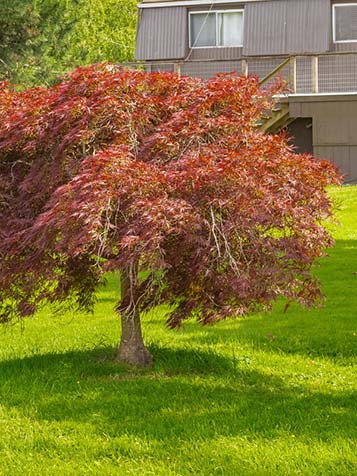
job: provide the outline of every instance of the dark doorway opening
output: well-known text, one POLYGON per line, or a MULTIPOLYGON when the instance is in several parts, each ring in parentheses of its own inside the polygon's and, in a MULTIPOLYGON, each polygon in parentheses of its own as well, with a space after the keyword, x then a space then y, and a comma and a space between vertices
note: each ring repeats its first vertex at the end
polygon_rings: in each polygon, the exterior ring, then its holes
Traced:
POLYGON ((287 132, 289 137, 291 137, 290 143, 295 146, 295 152, 301 154, 306 153, 313 154, 313 122, 312 118, 296 118, 287 128, 287 132))

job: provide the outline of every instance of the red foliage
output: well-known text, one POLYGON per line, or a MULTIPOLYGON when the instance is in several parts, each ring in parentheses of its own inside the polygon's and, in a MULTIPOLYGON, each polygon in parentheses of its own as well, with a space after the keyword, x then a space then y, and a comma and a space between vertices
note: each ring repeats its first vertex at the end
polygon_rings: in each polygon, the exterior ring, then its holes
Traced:
POLYGON ((1 317, 3 321, 32 314, 42 302, 60 303, 67 301, 89 310, 96 289, 106 271, 138 266, 144 273, 137 291, 137 306, 145 310, 163 302, 173 304, 168 325, 177 327, 183 319, 194 316, 204 323, 247 312, 258 305, 267 305, 280 296, 309 305, 321 296, 310 270, 314 261, 333 241, 320 222, 331 215, 331 205, 324 187, 339 180, 336 170, 328 163, 305 155, 296 155, 288 145, 284 135, 265 135, 254 126, 261 113, 272 106, 272 91, 261 91, 257 79, 240 77, 234 74, 220 75, 208 81, 178 77, 174 74, 116 70, 104 65, 76 69, 64 82, 47 89, 38 88, 16 93, 4 84, 0 96, 0 283, 1 317))

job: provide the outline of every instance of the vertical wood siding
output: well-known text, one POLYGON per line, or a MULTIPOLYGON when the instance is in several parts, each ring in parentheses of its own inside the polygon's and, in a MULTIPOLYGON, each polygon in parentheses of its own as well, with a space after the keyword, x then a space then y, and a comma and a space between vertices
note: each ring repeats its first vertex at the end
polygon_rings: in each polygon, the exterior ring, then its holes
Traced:
POLYGON ((352 42, 348 43, 334 43, 333 46, 333 51, 340 52, 347 52, 345 51, 353 52, 357 51, 357 42, 352 42))
POLYGON ((234 60, 242 57, 243 47, 221 47, 219 48, 205 48, 191 49, 189 55, 189 60, 200 60, 198 59, 204 60, 208 59, 217 60, 234 60))
MULTIPOLYGON (((329 51, 332 43, 331 26, 331 5, 330 0, 269 0, 265 2, 255 2, 244 4, 244 48, 220 48, 198 49, 190 51, 190 59, 236 59, 242 56, 267 55, 318 53, 329 51)), ((136 60, 159 60, 184 59, 188 53, 188 9, 184 7, 164 7, 160 8, 141 9, 137 33, 136 52, 136 60)), ((346 50, 348 46, 333 45, 333 49, 340 50, 346 50)), ((237 6, 241 7, 242 3, 237 1, 237 6)))
POLYGON ((199 77, 204 79, 208 79, 214 76, 219 73, 224 73, 237 72, 238 74, 242 74, 242 62, 239 60, 235 61, 228 61, 220 62, 216 61, 202 62, 193 62, 183 63, 181 66, 181 74, 195 77, 199 77))
POLYGON ((144 9, 140 11, 137 33, 135 58, 138 60, 159 60, 182 59, 187 55, 188 49, 187 16, 187 9, 183 7, 165 7, 161 8, 144 9))
POLYGON ((245 7, 245 14, 244 55, 264 55, 306 53, 319 53, 329 51, 331 39, 331 4, 329 0, 270 0, 262 3, 248 3, 245 7))
POLYGON ((282 1, 269 1, 265 3, 254 3, 246 5, 244 11, 244 27, 243 54, 249 56, 249 55, 282 54, 286 53, 286 16, 287 4, 292 2, 282 1))
POLYGON ((357 137, 355 131, 355 126, 357 119, 357 96, 331 96, 329 99, 325 98, 290 98, 289 106, 291 117, 306 117, 313 118, 313 139, 314 155, 332 162, 341 169, 341 173, 346 174, 346 182, 357 182, 357 137))

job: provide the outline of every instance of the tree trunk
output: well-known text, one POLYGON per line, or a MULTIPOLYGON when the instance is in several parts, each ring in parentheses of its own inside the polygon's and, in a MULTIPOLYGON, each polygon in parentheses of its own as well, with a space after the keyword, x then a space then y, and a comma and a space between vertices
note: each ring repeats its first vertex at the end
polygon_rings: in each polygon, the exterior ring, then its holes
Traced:
POLYGON ((115 360, 118 362, 136 366, 147 367, 151 366, 152 362, 152 356, 144 344, 142 335, 139 311, 137 307, 137 299, 138 301, 137 288, 138 276, 137 265, 123 270, 121 274, 121 304, 119 309, 121 316, 121 337, 119 346, 115 360))

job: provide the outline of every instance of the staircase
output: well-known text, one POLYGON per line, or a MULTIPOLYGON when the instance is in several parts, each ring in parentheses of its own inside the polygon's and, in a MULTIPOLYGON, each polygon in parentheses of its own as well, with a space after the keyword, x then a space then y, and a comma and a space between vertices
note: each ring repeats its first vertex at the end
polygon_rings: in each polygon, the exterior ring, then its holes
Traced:
POLYGON ((290 117, 289 110, 289 104, 286 102, 281 102, 276 104, 272 110, 265 112, 257 123, 257 127, 258 127, 263 131, 267 133, 276 133, 289 125, 294 119, 290 117))
MULTIPOLYGON (((273 109, 268 111, 265 111, 257 123, 256 126, 266 133, 276 133, 289 125, 294 119, 290 117, 288 99, 284 97, 280 102, 276 103, 273 109)), ((270 80, 286 66, 290 61, 290 57, 282 62, 279 66, 272 71, 265 77, 261 80, 259 84, 262 85, 270 80)))

